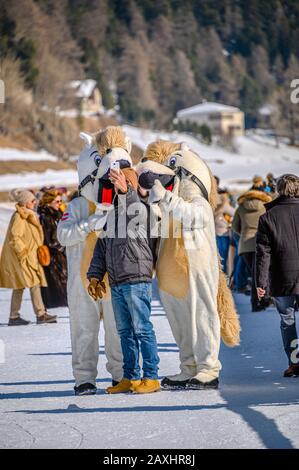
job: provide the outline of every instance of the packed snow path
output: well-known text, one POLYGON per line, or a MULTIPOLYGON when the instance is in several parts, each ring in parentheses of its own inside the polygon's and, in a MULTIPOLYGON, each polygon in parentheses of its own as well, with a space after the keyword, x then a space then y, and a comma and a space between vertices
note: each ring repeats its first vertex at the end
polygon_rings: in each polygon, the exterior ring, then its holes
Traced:
MULTIPOLYGON (((238 295, 236 299, 242 325, 242 345, 232 350, 222 345, 221 358, 223 366, 220 389, 216 391, 165 391, 148 395, 106 395, 104 389, 111 383, 105 368, 105 356, 101 345, 99 358, 98 395, 89 397, 74 397, 73 389, 68 309, 58 309, 59 321, 57 325, 31 325, 24 327, 6 327, 11 291, 2 289, 0 293, 0 338, 5 346, 5 362, 0 365, 0 448, 172 448, 176 449, 193 448, 299 448, 299 378, 283 379, 281 373, 286 365, 279 329, 279 319, 274 309, 257 314, 249 313, 249 297, 238 295)), ((160 358, 160 376, 178 372, 178 351, 162 308, 156 294, 153 303, 153 319, 157 335, 160 358)), ((25 318, 35 321, 27 290, 21 311, 25 318)), ((103 330, 99 340, 103 346, 103 330)))

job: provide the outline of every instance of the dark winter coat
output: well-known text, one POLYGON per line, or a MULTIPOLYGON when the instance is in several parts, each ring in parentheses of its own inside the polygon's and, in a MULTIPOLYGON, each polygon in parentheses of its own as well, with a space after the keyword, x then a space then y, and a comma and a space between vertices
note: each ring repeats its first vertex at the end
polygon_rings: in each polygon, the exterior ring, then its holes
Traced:
POLYGON ((254 189, 251 189, 238 198, 239 206, 235 213, 232 224, 232 228, 240 237, 238 248, 238 254, 241 255, 241 254, 255 251, 256 235, 259 219, 261 215, 265 212, 265 208, 264 204, 272 201, 272 197, 262 191, 254 189))
POLYGON ((40 216, 40 220, 44 233, 44 244, 48 246, 51 257, 50 265, 44 268, 45 276, 49 287, 41 288, 42 296, 46 308, 64 307, 68 305, 67 300, 67 264, 65 252, 65 248, 60 245, 57 238, 57 225, 62 215, 61 211, 58 211, 48 206, 39 206, 38 211, 40 216))
POLYGON ((280 197, 270 203, 265 205, 267 212, 260 218, 257 235, 256 250, 256 286, 264 288, 269 286, 270 294, 275 297, 299 294, 299 198, 280 197))
MULTIPOLYGON (((127 283, 148 282, 152 282, 153 268, 153 255, 149 240, 149 220, 147 206, 140 201, 136 191, 130 186, 127 193, 116 198, 115 210, 111 212, 109 216, 115 218, 115 237, 109 235, 98 239, 90 266, 87 275, 88 279, 95 278, 102 280, 106 272, 108 273, 109 283, 111 287, 127 283), (138 233, 133 237, 128 235, 133 233, 125 229, 131 220, 136 217, 135 213, 131 215, 126 214, 124 207, 120 201, 120 198, 126 198, 126 209, 130 204, 137 203, 141 213, 139 228, 142 230, 142 236, 138 233), (119 229, 123 230, 123 237, 119 237, 119 229), (119 221, 121 221, 121 227, 119 227, 119 221)), ((109 225, 109 219, 108 217, 107 226, 109 225)))

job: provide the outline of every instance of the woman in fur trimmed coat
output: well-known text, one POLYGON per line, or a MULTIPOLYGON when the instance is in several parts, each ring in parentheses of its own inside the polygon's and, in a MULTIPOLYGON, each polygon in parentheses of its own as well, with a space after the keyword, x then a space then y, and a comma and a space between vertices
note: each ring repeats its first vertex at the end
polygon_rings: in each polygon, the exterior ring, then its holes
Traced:
POLYGON ((29 321, 21 317, 20 312, 23 294, 25 288, 29 288, 33 307, 37 319, 37 323, 52 323, 56 322, 56 316, 49 315, 46 311, 41 295, 41 287, 46 286, 47 284, 43 268, 39 263, 37 253, 38 247, 42 245, 44 240, 43 231, 35 212, 36 200, 35 196, 30 191, 14 190, 11 194, 16 201, 16 210, 12 217, 9 225, 1 254, 0 265, 0 287, 9 288, 13 289, 11 303, 9 326, 18 326, 29 325, 29 321))
POLYGON ((68 306, 67 297, 67 264, 65 252, 65 248, 60 245, 57 238, 57 226, 62 216, 60 209, 61 201, 61 196, 58 190, 52 189, 45 192, 38 207, 38 211, 40 218, 40 222, 42 226, 44 234, 44 242, 49 248, 51 259, 50 265, 44 267, 45 274, 48 286, 41 289, 42 293, 42 297, 46 307, 51 308, 64 307, 68 306))

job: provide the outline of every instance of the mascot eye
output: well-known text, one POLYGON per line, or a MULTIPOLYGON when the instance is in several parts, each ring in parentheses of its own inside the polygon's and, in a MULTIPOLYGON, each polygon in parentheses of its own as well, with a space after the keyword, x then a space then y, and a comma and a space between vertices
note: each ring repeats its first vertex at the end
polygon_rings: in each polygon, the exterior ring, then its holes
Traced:
POLYGON ((169 167, 171 168, 175 168, 177 160, 177 157, 174 156, 170 158, 169 163, 169 167))
POLYGON ((97 154, 94 158, 94 161, 97 167, 100 165, 101 161, 101 157, 98 155, 97 154))

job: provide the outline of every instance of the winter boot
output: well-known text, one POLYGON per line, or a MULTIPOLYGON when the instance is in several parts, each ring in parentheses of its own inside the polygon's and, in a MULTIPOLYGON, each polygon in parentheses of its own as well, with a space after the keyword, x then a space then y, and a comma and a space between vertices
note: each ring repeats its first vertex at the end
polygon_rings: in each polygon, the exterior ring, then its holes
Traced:
POLYGON ((24 319, 20 317, 16 317, 18 318, 9 319, 8 327, 9 326, 22 326, 30 324, 31 322, 24 319))
POLYGON ((160 391, 160 384, 158 380, 154 379, 143 378, 140 384, 141 385, 136 386, 134 390, 134 393, 138 394, 151 393, 160 391))
POLYGON ((186 384, 187 384, 189 380, 190 379, 181 381, 175 380, 171 380, 170 378, 166 377, 165 376, 161 382, 161 385, 163 389, 172 390, 181 390, 186 388, 186 384))
POLYGON ((97 389, 93 384, 89 383, 85 383, 74 387, 75 395, 77 396, 94 395, 97 393, 97 389))
POLYGON ((283 376, 286 377, 290 377, 299 376, 299 365, 290 365, 286 371, 285 369, 283 376))
POLYGON ((114 394, 123 393, 133 392, 138 385, 140 385, 141 381, 142 380, 132 380, 125 378, 123 378, 117 385, 110 387, 106 388, 106 393, 110 394, 114 394))
POLYGON ((46 312, 44 315, 40 316, 37 317, 37 324, 55 323, 57 323, 57 316, 55 315, 51 315, 46 312))
POLYGON ((219 382, 218 378, 212 380, 208 382, 202 382, 195 378, 191 378, 186 385, 186 389, 189 390, 201 390, 214 389, 218 389, 219 383, 219 382))

